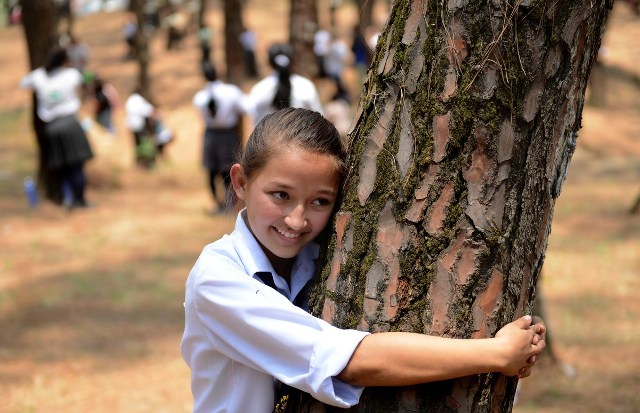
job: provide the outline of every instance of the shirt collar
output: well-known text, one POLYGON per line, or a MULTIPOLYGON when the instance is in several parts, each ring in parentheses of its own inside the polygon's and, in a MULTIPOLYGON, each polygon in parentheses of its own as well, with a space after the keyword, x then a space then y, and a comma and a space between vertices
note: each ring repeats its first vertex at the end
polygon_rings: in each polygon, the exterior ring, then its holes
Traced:
POLYGON ((230 236, 234 247, 237 252, 244 267, 249 275, 257 279, 256 273, 265 272, 272 274, 275 286, 287 296, 291 302, 313 277, 316 267, 316 263, 319 253, 319 246, 316 242, 311 242, 304 247, 297 256, 292 269, 291 278, 291 286, 285 280, 277 274, 260 245, 246 224, 242 216, 244 209, 238 213, 234 230, 230 236))

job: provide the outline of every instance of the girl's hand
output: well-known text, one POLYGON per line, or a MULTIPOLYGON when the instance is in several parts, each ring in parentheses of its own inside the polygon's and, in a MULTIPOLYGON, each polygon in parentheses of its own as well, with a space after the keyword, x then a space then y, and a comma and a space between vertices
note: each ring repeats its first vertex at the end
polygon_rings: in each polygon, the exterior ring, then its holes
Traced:
POLYGON ((517 376, 520 378, 528 377, 531 373, 531 369, 537 361, 539 355, 545 347, 545 340, 546 329, 543 322, 539 317, 535 317, 535 324, 531 324, 533 320, 531 316, 527 315, 520 318, 506 325, 497 332, 495 338, 498 339, 503 347, 504 361, 503 368, 499 371, 508 376, 517 376))

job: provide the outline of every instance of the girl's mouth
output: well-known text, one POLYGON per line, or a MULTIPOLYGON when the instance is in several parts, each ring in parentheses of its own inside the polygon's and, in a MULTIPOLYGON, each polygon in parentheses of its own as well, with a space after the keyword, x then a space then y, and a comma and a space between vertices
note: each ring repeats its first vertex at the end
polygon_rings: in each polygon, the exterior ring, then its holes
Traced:
POLYGON ((301 233, 286 231, 288 230, 283 230, 279 228, 274 227, 278 233, 284 237, 289 239, 293 239, 297 238, 301 236, 301 233))

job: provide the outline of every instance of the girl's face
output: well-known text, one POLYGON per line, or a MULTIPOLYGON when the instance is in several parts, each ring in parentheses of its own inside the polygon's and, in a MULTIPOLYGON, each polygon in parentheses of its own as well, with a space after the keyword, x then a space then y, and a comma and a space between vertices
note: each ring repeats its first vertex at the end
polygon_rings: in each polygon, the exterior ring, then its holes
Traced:
POLYGON ((248 226, 272 262, 277 258, 284 259, 294 258, 304 246, 314 239, 325 227, 330 218, 337 197, 340 177, 330 156, 294 147, 272 154, 265 166, 248 179, 239 163, 233 166, 231 172, 232 183, 239 199, 243 201, 246 207, 248 226))

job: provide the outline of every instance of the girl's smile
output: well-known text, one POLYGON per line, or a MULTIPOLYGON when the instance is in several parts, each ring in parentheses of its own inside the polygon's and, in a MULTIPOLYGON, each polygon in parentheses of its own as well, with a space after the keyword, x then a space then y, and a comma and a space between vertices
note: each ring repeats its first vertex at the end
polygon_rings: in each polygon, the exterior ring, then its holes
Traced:
POLYGON ((294 147, 271 154, 267 163, 253 176, 247 177, 239 164, 234 165, 231 172, 232 180, 237 196, 245 203, 247 224, 276 269, 280 268, 286 273, 280 275, 286 277, 293 260, 303 247, 315 238, 325 227, 331 215, 337 197, 340 178, 333 159, 328 155, 294 147))

